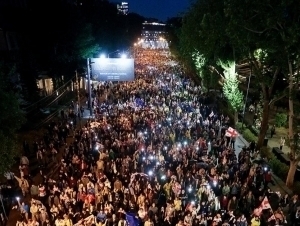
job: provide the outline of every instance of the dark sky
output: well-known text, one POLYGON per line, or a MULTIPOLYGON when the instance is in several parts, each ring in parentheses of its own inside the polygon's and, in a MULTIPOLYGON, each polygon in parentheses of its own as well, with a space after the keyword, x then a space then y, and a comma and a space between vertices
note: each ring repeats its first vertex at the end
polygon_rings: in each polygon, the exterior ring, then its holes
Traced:
MULTIPOLYGON (((132 12, 137 13, 145 17, 157 18, 158 19, 162 21, 166 21, 167 18, 176 16, 180 13, 186 11, 186 10, 190 4, 190 0, 124 0, 124 2, 128 2, 129 4, 129 12, 132 12)), ((119 2, 115 0, 111 2, 119 2)), ((120 2, 123 0, 119 0, 120 2)))

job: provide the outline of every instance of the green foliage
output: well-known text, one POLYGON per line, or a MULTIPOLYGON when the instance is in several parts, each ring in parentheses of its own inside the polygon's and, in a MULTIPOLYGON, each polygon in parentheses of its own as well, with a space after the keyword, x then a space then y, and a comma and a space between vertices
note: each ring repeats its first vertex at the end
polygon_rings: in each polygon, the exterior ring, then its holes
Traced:
MULTIPOLYGON (((259 92, 263 92, 263 102, 266 103, 276 99, 277 91, 274 87, 280 76, 288 74, 288 63, 292 61, 295 73, 298 66, 300 49, 300 19, 297 11, 300 7, 300 1, 261 1, 257 0, 249 1, 232 0, 220 1, 222 0, 210 1, 196 0, 194 4, 186 14, 184 18, 180 36, 179 36, 182 54, 192 61, 192 53, 198 51, 206 60, 211 66, 215 66, 215 61, 220 59, 224 62, 234 59, 235 62, 249 63, 260 87, 259 92)), ((268 116, 265 116, 261 126, 260 136, 264 137, 266 133, 266 126, 268 122, 268 116)), ((268 104, 263 106, 267 108, 268 104)))
POLYGON ((18 149, 16 132, 20 129, 25 120, 24 116, 19 107, 18 98, 17 100, 16 94, 12 91, 10 82, 9 80, 10 68, 8 68, 4 65, 0 63, 0 113, 1 111, 0 120, 0 144, 1 142, 0 151, 1 160, 0 165, 0 174, 2 174, 6 171, 10 169, 14 162, 14 158, 17 154, 18 149))
POLYGON ((276 156, 272 153, 272 152, 270 147, 262 147, 260 150, 260 154, 262 158, 264 158, 268 160, 272 159, 272 158, 276 156))
POLYGON ((244 125, 243 127, 242 122, 237 122, 236 125, 237 132, 238 131, 242 134, 244 133, 242 132, 246 129, 246 125, 244 125))
POLYGON ((212 3, 205 1, 199 0, 195 1, 190 9, 186 14, 183 19, 181 31, 178 36, 179 38, 180 51, 182 55, 190 65, 194 65, 195 58, 194 57, 194 53, 196 53, 200 56, 203 55, 206 61, 208 61, 210 65, 215 63, 216 59, 220 59, 224 60, 233 59, 232 50, 231 46, 227 39, 224 35, 226 26, 226 18, 224 18, 224 1, 220 0, 217 0, 212 3))
POLYGON ((245 140, 249 142, 253 141, 257 141, 257 136, 255 136, 247 127, 242 133, 243 136, 245 140))
POLYGON ((223 89, 224 95, 228 101, 230 105, 235 112, 239 111, 243 106, 243 93, 240 91, 238 86, 239 82, 237 78, 237 75, 235 71, 235 63, 233 62, 224 63, 220 61, 219 62, 219 63, 224 70, 224 74, 225 80, 224 79, 223 89))
POLYGON ((75 46, 77 50, 76 53, 79 59, 86 59, 93 56, 94 53, 95 55, 98 51, 99 53, 100 48, 98 44, 97 45, 94 36, 93 38, 92 30, 92 26, 91 24, 87 24, 79 33, 75 41, 75 46))
POLYGON ((275 123, 276 127, 281 127, 286 125, 287 123, 287 117, 288 117, 286 113, 276 113, 275 118, 275 123))
POLYGON ((10 171, 15 161, 14 162, 14 158, 18 155, 18 150, 19 146, 16 143, 17 139, 16 135, 11 136, 10 134, 9 136, 2 133, 4 132, 1 129, 0 134, 0 140, 1 144, 0 151, 1 156, 0 167, 0 174, 2 175, 6 172, 10 171))
POLYGON ((236 125, 237 132, 238 130, 243 136, 245 140, 249 142, 253 141, 257 141, 258 137, 253 133, 252 133, 250 129, 244 124, 244 125, 243 127, 241 122, 238 122, 236 125))
POLYGON ((288 173, 289 167, 289 166, 277 159, 275 155, 273 155, 271 159, 270 159, 268 163, 273 171, 275 175, 276 175, 283 180, 285 180, 288 173))

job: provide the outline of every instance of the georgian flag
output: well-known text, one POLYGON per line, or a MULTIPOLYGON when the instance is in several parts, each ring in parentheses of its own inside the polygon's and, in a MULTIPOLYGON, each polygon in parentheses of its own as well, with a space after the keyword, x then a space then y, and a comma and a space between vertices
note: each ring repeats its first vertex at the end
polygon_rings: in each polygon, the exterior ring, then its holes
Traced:
POLYGON ((238 136, 238 132, 234 129, 231 127, 229 127, 226 131, 225 136, 228 137, 234 137, 238 136))
POLYGON ((212 111, 209 116, 211 119, 214 115, 214 112, 212 111))
POLYGON ((267 209, 271 209, 271 206, 267 197, 265 197, 262 202, 260 206, 261 209, 263 210, 267 209))
POLYGON ((271 206, 267 197, 265 197, 262 202, 260 206, 256 209, 255 209, 253 214, 257 216, 260 216, 261 215, 263 210, 270 209, 271 209, 271 206))

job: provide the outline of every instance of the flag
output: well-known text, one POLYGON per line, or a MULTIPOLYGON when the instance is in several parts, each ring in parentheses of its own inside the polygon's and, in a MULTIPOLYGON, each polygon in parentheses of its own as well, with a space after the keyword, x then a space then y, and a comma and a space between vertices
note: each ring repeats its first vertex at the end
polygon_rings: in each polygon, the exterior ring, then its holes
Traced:
POLYGON ((272 214, 272 216, 268 218, 267 222, 268 221, 269 222, 273 220, 276 220, 276 218, 274 214, 272 214))
POLYGON ((267 197, 265 197, 262 202, 260 206, 261 209, 263 210, 267 209, 271 209, 271 207, 269 201, 267 197))
POLYGON ((260 208, 256 208, 255 210, 254 208, 253 215, 256 216, 260 216, 262 211, 260 208))
POLYGON ((192 203, 188 203, 186 207, 186 211, 192 212, 193 210, 193 206, 194 206, 192 203))
POLYGON ((139 221, 136 215, 132 213, 126 213, 126 221, 128 225, 129 226, 139 226, 139 221))
POLYGON ((228 137, 234 137, 238 136, 238 134, 236 130, 231 127, 229 127, 226 131, 225 136, 228 137))
POLYGON ((265 197, 262 202, 260 206, 254 210, 253 215, 259 216, 261 215, 263 210, 270 209, 271 209, 271 207, 269 201, 267 197, 265 197))
POLYGON ((214 116, 214 115, 213 111, 212 111, 209 116, 210 118, 214 116))

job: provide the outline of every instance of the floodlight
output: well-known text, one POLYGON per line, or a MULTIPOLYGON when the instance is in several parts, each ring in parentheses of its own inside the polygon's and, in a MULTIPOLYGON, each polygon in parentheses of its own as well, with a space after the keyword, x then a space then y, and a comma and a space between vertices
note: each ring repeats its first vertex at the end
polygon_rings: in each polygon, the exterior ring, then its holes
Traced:
POLYGON ((105 54, 101 54, 100 57, 101 58, 103 59, 107 57, 106 56, 105 54))
POLYGON ((127 59, 127 55, 123 53, 121 56, 121 58, 125 59, 126 57, 127 59))

